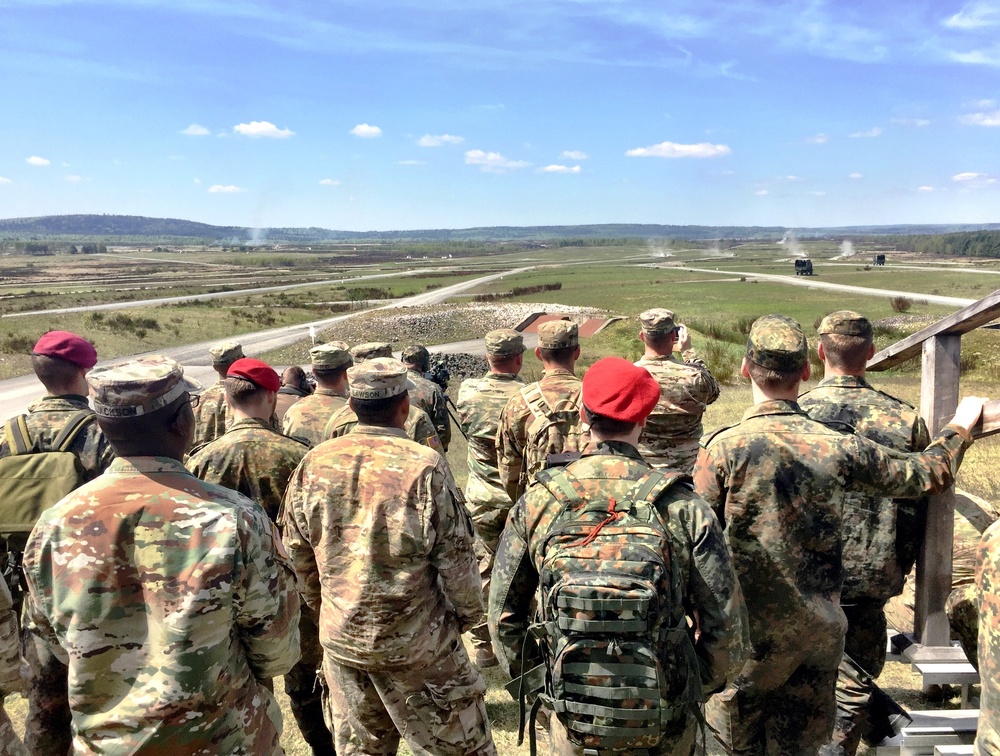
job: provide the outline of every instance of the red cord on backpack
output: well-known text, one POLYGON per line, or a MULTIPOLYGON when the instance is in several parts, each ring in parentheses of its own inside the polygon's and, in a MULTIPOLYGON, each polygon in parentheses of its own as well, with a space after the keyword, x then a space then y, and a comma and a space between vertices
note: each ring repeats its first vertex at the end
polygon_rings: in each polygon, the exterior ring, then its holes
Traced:
POLYGON ((605 525, 620 518, 620 513, 615 511, 617 502, 613 498, 609 500, 608 514, 606 518, 595 526, 593 530, 582 540, 573 546, 585 546, 590 544, 596 537, 605 525))

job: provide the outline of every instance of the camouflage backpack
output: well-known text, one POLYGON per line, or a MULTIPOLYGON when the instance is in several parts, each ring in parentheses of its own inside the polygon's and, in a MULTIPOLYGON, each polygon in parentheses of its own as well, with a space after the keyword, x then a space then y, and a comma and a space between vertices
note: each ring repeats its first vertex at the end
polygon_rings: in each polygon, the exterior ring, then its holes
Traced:
POLYGON ((533 416, 528 425, 520 490, 523 492, 539 471, 549 467, 549 457, 557 455, 579 452, 585 444, 586 438, 580 414, 581 388, 563 397, 553 407, 536 382, 522 388, 520 392, 533 416))
MULTIPOLYGON (((543 702, 565 726, 569 740, 589 753, 651 753, 668 736, 682 732, 689 716, 699 717, 700 673, 682 602, 681 579, 669 548, 669 534, 657 501, 672 485, 691 479, 682 473, 650 469, 620 500, 588 497, 570 470, 542 470, 536 479, 562 504, 543 543, 537 602, 539 620, 528 633, 539 640, 545 667, 545 683, 532 708, 531 720, 543 702)), ((533 721, 530 732, 532 754, 535 746, 533 721)))

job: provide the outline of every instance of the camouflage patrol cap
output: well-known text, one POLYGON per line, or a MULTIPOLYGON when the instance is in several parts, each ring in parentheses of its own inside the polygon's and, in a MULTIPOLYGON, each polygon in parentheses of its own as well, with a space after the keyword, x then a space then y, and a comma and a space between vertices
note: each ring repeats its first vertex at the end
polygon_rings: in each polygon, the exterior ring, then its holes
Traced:
POLYGON ((545 349, 558 349, 579 346, 578 325, 574 322, 566 320, 546 321, 537 327, 538 347, 545 349))
POLYGON ((348 369, 349 393, 353 399, 383 399, 393 397, 412 389, 414 385, 407 377, 408 371, 405 365, 400 361, 390 357, 386 358, 379 357, 369 359, 348 369))
POLYGON ((641 330, 645 333, 669 333, 674 331, 677 327, 675 324, 675 315, 672 311, 661 308, 653 308, 643 312, 638 316, 641 324, 641 330))
POLYGON ((768 315, 757 319, 752 325, 746 348, 747 359, 764 368, 785 372, 802 369, 805 365, 808 357, 808 344, 800 325, 793 319, 780 315, 768 315))
POLYGON ((423 345, 411 345, 403 349, 401 353, 401 359, 404 363, 413 364, 426 364, 430 357, 428 350, 423 345))
POLYGON ((512 356, 523 353, 525 350, 522 334, 513 329, 497 329, 486 334, 485 339, 485 346, 487 354, 498 356, 512 356))
POLYGON ((346 344, 341 342, 314 345, 309 351, 311 365, 321 367, 331 371, 351 365, 353 361, 346 344), (342 348, 339 344, 343 344, 342 348))
POLYGON ((357 345, 350 349, 350 353, 355 363, 356 364, 368 359, 392 357, 392 349, 391 344, 384 342, 370 342, 357 345))
POLYGON ((94 398, 94 408, 97 415, 105 417, 135 417, 148 414, 168 405, 185 393, 195 393, 201 390, 200 383, 184 377, 182 366, 171 358, 159 355, 153 355, 106 367, 98 367, 88 373, 87 380, 94 398))
POLYGON ((229 364, 245 356, 240 343, 234 341, 219 344, 210 348, 209 352, 212 358, 213 365, 224 365, 229 364))
POLYGON ((834 334, 854 336, 870 339, 873 335, 873 329, 869 320, 858 312, 847 310, 842 310, 830 314, 823 318, 817 330, 820 335, 827 334, 834 334))

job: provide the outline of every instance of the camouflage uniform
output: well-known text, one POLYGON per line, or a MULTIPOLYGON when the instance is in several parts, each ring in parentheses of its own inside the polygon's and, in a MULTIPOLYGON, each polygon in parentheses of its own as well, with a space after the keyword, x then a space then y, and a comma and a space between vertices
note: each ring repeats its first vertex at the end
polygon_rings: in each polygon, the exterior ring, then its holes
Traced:
MULTIPOLYGON (((495 754, 484 702, 485 681, 469 661, 460 636, 483 616, 481 589, 474 558, 471 522, 443 457, 407 439, 402 429, 360 425, 347 435, 320 445, 308 453, 289 484, 283 508, 284 541, 295 566, 303 599, 318 614, 325 674, 329 688, 329 709, 339 754, 395 754, 402 731, 412 751, 446 755, 495 754)), ((386 397, 405 389, 405 368, 393 360, 377 359, 350 369, 352 391, 374 371, 389 371, 386 397)))
POLYGON ((428 414, 432 421, 444 451, 447 451, 451 438, 451 426, 445 397, 441 386, 426 378, 417 370, 409 369, 408 377, 414 387, 409 392, 411 403, 422 409, 428 414))
POLYGON ((316 446, 324 440, 324 431, 332 416, 347 405, 347 396, 339 394, 332 389, 318 388, 314 393, 300 400, 287 411, 283 420, 282 429, 286 435, 307 440, 311 446, 316 446))
MULTIPOLYGON (((488 597, 490 581, 497 546, 512 503, 499 478, 496 444, 496 434, 500 415, 506 403, 525 384, 518 375, 507 373, 490 373, 483 377, 467 379, 460 385, 457 406, 460 424, 468 439, 468 477, 465 489, 465 499, 475 527, 477 557, 483 586, 484 598, 488 597)), ((473 642, 477 650, 488 656, 491 646, 486 623, 480 623, 472 630, 473 642)))
MULTIPOLYGON (((671 538, 664 546, 665 559, 679 572, 685 605, 678 609, 689 616, 697 629, 692 638, 700 664, 699 689, 708 693, 722 688, 744 659, 746 616, 739 585, 718 522, 707 505, 686 485, 675 485, 656 502, 671 538)), ((562 505, 545 487, 537 486, 528 491, 513 508, 498 548, 489 602, 489 628, 502 665, 514 678, 538 662, 537 651, 522 668, 522 651, 550 530, 562 505)), ((579 494, 585 499, 593 497, 621 499, 649 468, 634 447, 621 441, 592 442, 582 458, 566 467, 576 478, 579 494)), ((649 752, 660 754, 693 754, 696 720, 690 716, 678 723, 676 733, 649 752)), ((585 751, 569 743, 563 726, 552 716, 550 720, 553 754, 581 754, 585 751)))
POLYGON ((0 754, 7 756, 19 756, 28 752, 14 731, 12 723, 1 703, 6 695, 24 690, 21 678, 19 644, 18 623, 10 593, 5 582, 0 579, 0 754))
POLYGON ((1000 752, 1000 524, 994 523, 984 534, 979 548, 977 574, 977 585, 979 593, 979 657, 981 686, 980 711, 975 748, 975 754, 983 756, 997 756, 1000 752))
POLYGON ((847 623, 840 608, 842 512, 848 498, 843 481, 873 497, 888 492, 910 497, 941 491, 951 484, 961 456, 970 441, 964 433, 950 425, 923 454, 902 457, 857 435, 841 433, 808 417, 793 401, 764 401, 747 411, 739 425, 705 438, 694 473, 696 489, 712 505, 724 526, 749 609, 752 656, 734 686, 711 701, 710 722, 728 732, 727 740, 740 754, 775 748, 784 753, 811 753, 830 740, 836 715, 834 689, 847 623))
POLYGON ((305 397, 310 396, 310 394, 294 386, 282 385, 278 392, 275 414, 278 420, 283 422, 285 416, 289 408, 293 406, 305 397))
POLYGON ((276 520, 286 485, 292 473, 308 450, 306 444, 276 432, 264 421, 257 418, 243 418, 233 424, 225 434, 201 449, 187 459, 186 466, 199 479, 239 492, 261 505, 272 521, 276 520))
POLYGON ((225 391, 224 380, 219 380, 201 393, 199 404, 195 411, 196 425, 192 449, 197 449, 214 440, 221 437, 226 431, 229 422, 225 391))
MULTIPOLYGON (((411 404, 409 413, 404 430, 406 437, 422 445, 435 449, 443 456, 444 452, 430 417, 421 409, 411 404)), ((323 437, 326 440, 343 436, 351 432, 358 425, 358 419, 356 414, 349 406, 345 406, 331 417, 324 430, 323 437)))
MULTIPOLYGON (((876 679, 880 675, 885 663, 887 625, 884 607, 889 598, 900 593, 916 554, 926 513, 926 502, 866 496, 862 491, 847 491, 843 513, 842 556, 845 576, 840 603, 849 621, 844 652, 866 674, 859 677, 846 659, 842 662, 837 685, 838 715, 834 741, 845 753, 853 754, 870 725, 866 711, 873 687, 865 678, 876 679)), ((929 444, 930 438, 925 423, 911 406, 877 390, 861 376, 838 375, 825 379, 815 388, 800 397, 799 404, 811 417, 822 422, 838 422, 850 426, 860 435, 900 452, 922 451, 929 444)))
POLYGON ((641 438, 639 449, 644 459, 655 467, 675 469, 688 473, 692 471, 698 452, 698 444, 703 432, 702 417, 706 407, 719 397, 719 385, 702 360, 693 349, 683 352, 683 362, 672 356, 643 357, 634 363, 647 369, 661 386, 661 399, 649 417, 641 438))

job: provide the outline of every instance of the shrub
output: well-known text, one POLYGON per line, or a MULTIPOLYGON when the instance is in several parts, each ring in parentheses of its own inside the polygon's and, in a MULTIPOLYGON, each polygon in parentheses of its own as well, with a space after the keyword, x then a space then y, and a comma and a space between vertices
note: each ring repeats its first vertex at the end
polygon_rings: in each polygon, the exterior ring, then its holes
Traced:
POLYGON ((913 301, 911 299, 904 296, 898 296, 890 299, 890 305, 895 312, 904 313, 910 310, 913 305, 913 301))
POLYGON ((705 346, 701 355, 710 371, 720 384, 731 385, 737 382, 739 376, 738 372, 743 354, 737 354, 736 351, 723 342, 710 339, 705 346))

